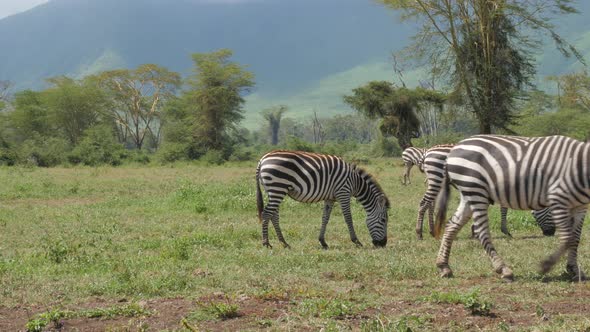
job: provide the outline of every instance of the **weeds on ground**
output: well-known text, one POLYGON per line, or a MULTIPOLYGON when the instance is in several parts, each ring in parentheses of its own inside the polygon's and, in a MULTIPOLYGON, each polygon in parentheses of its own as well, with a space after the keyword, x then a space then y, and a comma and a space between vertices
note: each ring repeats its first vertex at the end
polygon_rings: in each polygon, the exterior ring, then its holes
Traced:
POLYGON ((463 294, 456 292, 451 292, 447 293, 443 292, 434 292, 429 296, 421 299, 427 302, 456 304, 464 304, 465 309, 469 310, 472 315, 489 316, 493 305, 490 301, 481 298, 479 294, 479 289, 476 288, 465 294, 463 294))

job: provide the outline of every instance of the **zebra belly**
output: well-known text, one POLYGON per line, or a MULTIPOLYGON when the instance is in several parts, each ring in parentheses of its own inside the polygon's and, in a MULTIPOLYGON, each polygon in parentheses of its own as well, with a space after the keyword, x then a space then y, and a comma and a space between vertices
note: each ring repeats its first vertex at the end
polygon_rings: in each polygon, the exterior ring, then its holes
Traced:
POLYGON ((307 203, 313 203, 323 201, 329 199, 334 199, 332 195, 306 192, 304 193, 294 188, 290 190, 289 189, 288 196, 297 201, 307 203))

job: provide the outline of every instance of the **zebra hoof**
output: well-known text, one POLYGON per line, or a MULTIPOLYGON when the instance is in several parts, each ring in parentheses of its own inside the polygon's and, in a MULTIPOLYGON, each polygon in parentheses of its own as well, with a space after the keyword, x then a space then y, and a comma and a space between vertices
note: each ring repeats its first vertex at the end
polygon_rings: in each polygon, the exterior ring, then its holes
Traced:
POLYGON ((567 265, 566 268, 566 272, 573 277, 571 277, 571 282, 579 282, 587 280, 587 279, 584 273, 580 270, 579 270, 577 266, 573 266, 567 265))
POLYGON ((363 247, 362 243, 357 239, 358 240, 353 240, 353 241, 356 245, 358 247, 363 247))
POLYGON ((262 244, 263 246, 268 248, 271 249, 272 249, 272 245, 268 242, 263 242, 262 244))
POLYGON ((502 270, 501 277, 504 281, 509 282, 510 282, 514 281, 514 277, 513 272, 510 268, 506 267, 505 266, 502 270))
POLYGON ((416 235, 418 240, 423 240, 423 237, 422 232, 416 231, 416 235))
POLYGON ((283 245, 285 249, 291 249, 290 245, 285 242, 284 241, 283 245))
POLYGON ((445 278, 449 278, 453 277, 453 273, 451 269, 448 267, 442 267, 444 268, 439 268, 440 273, 440 277, 445 278))
POLYGON ((511 238, 513 237, 509 231, 505 229, 503 230, 501 230, 503 234, 504 234, 508 237, 511 238))
POLYGON ((551 270, 555 263, 550 259, 548 259, 543 261, 542 260, 540 270, 541 274, 545 274, 549 272, 551 270))

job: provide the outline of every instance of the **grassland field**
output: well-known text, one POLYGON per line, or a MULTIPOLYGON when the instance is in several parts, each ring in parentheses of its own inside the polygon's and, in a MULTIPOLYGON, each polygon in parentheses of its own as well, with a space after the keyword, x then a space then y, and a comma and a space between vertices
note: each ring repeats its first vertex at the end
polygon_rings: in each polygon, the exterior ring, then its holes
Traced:
MULTIPOLYGON (((557 238, 543 237, 528 211, 508 211, 508 226, 514 237, 508 238, 500 232, 499 207, 491 207, 492 235, 497 251, 515 271, 515 282, 505 283, 495 274, 480 242, 471 239, 468 227, 462 230, 453 248, 451 263, 455 278, 440 279, 435 264, 439 243, 426 233, 423 241, 417 240, 414 229, 418 204, 425 189, 424 176, 413 168, 411 185, 401 185, 402 165, 401 159, 378 159, 362 166, 376 177, 391 201, 387 248, 372 248, 361 205, 352 203, 356 232, 365 246, 359 249, 351 242, 340 209, 336 205, 325 238, 331 249, 322 250, 318 240, 323 204, 304 204, 288 199, 281 206, 281 227, 292 249, 282 249, 270 227, 271 250, 261 246, 261 229, 256 212, 254 170, 256 162, 230 163, 219 166, 188 164, 86 168, 0 168, 0 331, 30 330, 131 331, 303 330, 308 331, 419 331, 423 330, 590 331, 590 283, 571 283, 564 275, 565 261, 561 261, 548 276, 538 274, 540 260, 556 248, 557 238)), ((579 250, 579 263, 590 274, 590 243, 586 224, 579 250)), ((453 194, 451 210, 458 204, 458 194, 453 194)))

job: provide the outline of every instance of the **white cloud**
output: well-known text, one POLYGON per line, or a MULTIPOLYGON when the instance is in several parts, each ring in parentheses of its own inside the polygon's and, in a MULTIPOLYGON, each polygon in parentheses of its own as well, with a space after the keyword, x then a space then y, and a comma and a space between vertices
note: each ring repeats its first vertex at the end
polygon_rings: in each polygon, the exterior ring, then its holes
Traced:
POLYGON ((0 0, 0 19, 2 18, 22 12, 32 8, 36 6, 47 2, 49 0, 0 0))

